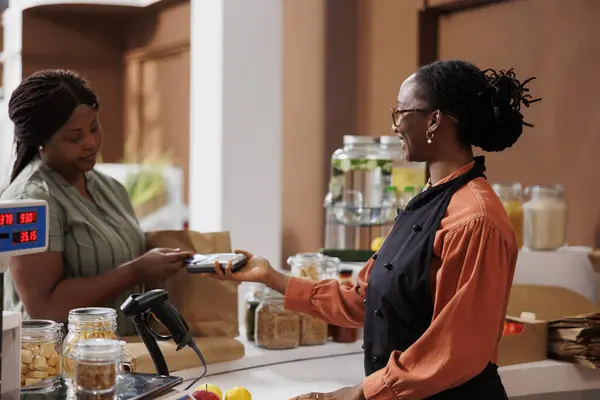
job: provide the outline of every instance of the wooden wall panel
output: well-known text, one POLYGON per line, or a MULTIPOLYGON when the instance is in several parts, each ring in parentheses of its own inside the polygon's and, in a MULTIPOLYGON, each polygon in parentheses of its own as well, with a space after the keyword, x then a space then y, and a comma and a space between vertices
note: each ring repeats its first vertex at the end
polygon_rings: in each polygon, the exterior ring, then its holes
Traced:
POLYGON ((531 82, 532 93, 545 99, 524 112, 526 120, 537 125, 532 129, 526 129, 522 137, 513 148, 498 154, 488 154, 488 177, 495 182, 521 181, 524 185, 561 183, 565 186, 569 209, 568 242, 574 245, 593 245, 600 229, 600 188, 597 184, 600 180, 597 157, 600 152, 600 137, 597 131, 600 121, 598 93, 600 89, 597 71, 600 66, 600 54, 597 50, 597 41, 600 31, 596 16, 600 14, 600 2, 587 0, 523 0, 488 7, 443 18, 440 27, 440 55, 441 59, 460 58, 472 61, 480 67, 509 68, 514 67, 519 77, 537 76, 538 80, 531 82))
POLYGON ((125 67, 124 102, 125 109, 123 124, 129 140, 134 144, 129 157, 150 157, 158 155, 157 150, 170 157, 173 163, 183 169, 185 182, 185 201, 188 201, 189 156, 190 56, 190 2, 182 2, 166 8, 142 12, 137 16, 130 18, 125 39, 125 52, 122 60, 125 67))
POLYGON ((45 12, 43 8, 24 11, 23 20, 23 40, 22 61, 23 75, 26 76, 40 69, 55 68, 72 69, 84 75, 90 82, 99 97, 101 106, 101 119, 105 134, 102 154, 106 162, 119 162, 123 155, 123 138, 124 133, 122 128, 123 112, 122 94, 123 90, 123 73, 121 61, 122 43, 121 21, 117 15, 96 15, 84 14, 82 15, 59 11, 45 12), (112 25, 112 29, 105 28, 112 25))

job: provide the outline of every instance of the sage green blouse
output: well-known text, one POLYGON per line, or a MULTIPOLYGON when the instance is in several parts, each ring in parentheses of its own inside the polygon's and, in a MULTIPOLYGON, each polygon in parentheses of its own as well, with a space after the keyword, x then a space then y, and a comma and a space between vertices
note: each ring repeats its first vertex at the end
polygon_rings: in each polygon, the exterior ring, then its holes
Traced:
MULTIPOLYGON (((93 170, 86 174, 88 191, 95 202, 91 202, 80 195, 76 188, 66 182, 61 175, 44 164, 40 159, 36 158, 27 166, 0 196, 1 200, 37 199, 46 200, 49 206, 49 243, 47 252, 63 252, 65 278, 96 276, 136 258, 146 251, 145 237, 136 220, 132 206, 125 188, 115 180, 97 171, 93 170)), ((122 337, 136 334, 133 323, 120 312, 120 306, 129 295, 141 292, 143 287, 134 287, 104 306, 116 309, 118 317, 118 332, 122 337)), ((23 318, 28 318, 9 271, 4 279, 4 309, 23 312, 23 318)), ((39 273, 43 273, 44 265, 39 265, 39 273)))

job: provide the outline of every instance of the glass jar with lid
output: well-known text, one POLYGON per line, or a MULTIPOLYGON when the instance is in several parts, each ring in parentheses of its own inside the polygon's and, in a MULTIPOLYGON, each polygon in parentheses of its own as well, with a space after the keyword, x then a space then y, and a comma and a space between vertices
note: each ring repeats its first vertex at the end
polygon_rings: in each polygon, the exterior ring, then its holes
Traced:
MULTIPOLYGON (((317 281, 336 278, 338 268, 340 261, 338 258, 330 257, 317 253, 302 253, 289 257, 287 261, 291 268, 292 276, 317 281)), ((320 318, 302 312, 301 317, 301 324, 300 345, 319 345, 324 344, 328 341, 329 333, 329 327, 328 323, 320 318)))
POLYGON ((121 371, 121 365, 123 346, 123 342, 111 339, 87 339, 76 343, 72 353, 75 364, 74 392, 79 395, 101 396, 115 392, 117 378, 121 371))
POLYGON ((385 195, 385 188, 391 185, 392 169, 392 161, 389 154, 381 149, 374 137, 345 135, 344 140, 344 146, 333 153, 331 160, 331 174, 329 186, 329 192, 326 203, 334 212, 336 217, 340 223, 364 224, 369 223, 379 223, 382 217, 373 212, 373 208, 380 208, 385 195))
POLYGON ((269 349, 289 349, 298 347, 300 342, 300 330, 301 326, 300 315, 284 308, 284 296, 270 288, 266 288, 264 292, 264 297, 260 304, 256 310, 255 335, 255 341, 257 345, 269 349))
POLYGON ((399 189, 398 197, 404 197, 403 188, 408 187, 421 187, 425 184, 426 178, 426 163, 414 162, 410 162, 405 160, 400 139, 395 136, 390 135, 386 136, 380 136, 379 141, 381 150, 390 157, 392 161, 392 185, 399 189))
POLYGON ((306 278, 315 281, 334 278, 337 276, 337 267, 340 262, 337 258, 326 256, 320 253, 301 253, 288 257, 287 262, 290 267, 292 277, 306 278))
POLYGON ((253 283, 249 285, 249 286, 245 295, 245 321, 246 337, 248 341, 255 341, 255 330, 256 310, 263 298, 263 294, 265 289, 265 285, 258 283, 253 283))
POLYGON ((21 326, 21 391, 33 390, 37 391, 53 387, 57 383, 61 373, 61 356, 62 324, 49 320, 23 320, 21 326))
POLYGON ((564 198, 564 188, 560 185, 552 185, 550 186, 534 186, 527 188, 526 193, 530 199, 523 205, 524 213, 524 246, 531 250, 556 250, 565 245, 566 241, 567 219, 567 204, 564 198))
MULTIPOLYGON (((331 325, 330 330, 333 341, 339 343, 353 343, 357 340, 358 336, 358 330, 355 328, 342 327, 333 325, 331 325)), ((354 270, 346 268, 341 268, 339 271, 338 280, 341 285, 350 288, 354 287, 354 270)))
POLYGON ((95 307, 89 308, 81 308, 70 310, 68 317, 68 333, 64 340, 62 349, 63 361, 63 375, 69 384, 74 377, 75 360, 72 356, 72 353, 77 343, 83 340, 100 338, 107 339, 118 340, 117 329, 117 311, 111 308, 95 307))
POLYGON ((492 187, 500 199, 507 214, 509 220, 515 232, 518 247, 521 248, 523 246, 524 224, 523 195, 523 189, 521 183, 513 183, 509 184, 493 184, 492 187))

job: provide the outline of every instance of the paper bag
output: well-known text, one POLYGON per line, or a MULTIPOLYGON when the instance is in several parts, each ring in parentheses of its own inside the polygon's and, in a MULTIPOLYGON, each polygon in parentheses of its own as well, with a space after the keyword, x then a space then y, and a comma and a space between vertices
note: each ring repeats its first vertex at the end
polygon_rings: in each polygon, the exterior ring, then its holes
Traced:
MULTIPOLYGON (((207 365, 237 360, 244 356, 244 346, 239 342, 233 339, 225 337, 195 338, 194 339, 204 357, 207 365)), ((148 373, 152 374, 156 373, 156 369, 149 353, 144 344, 140 341, 140 337, 127 337, 122 339, 127 342, 124 346, 125 351, 124 366, 127 371, 138 373, 148 373)), ((174 372, 191 368, 201 367, 201 362, 195 352, 189 347, 176 351, 177 345, 172 341, 158 342, 160 348, 166 361, 169 372, 174 372)))
MULTIPOLYGON (((156 286, 167 291, 170 300, 180 312, 195 336, 200 337, 214 337, 218 336, 235 337, 239 336, 238 309, 238 283, 227 281, 220 281, 213 278, 188 273, 184 269, 173 277, 156 286)), ((156 231, 147 233, 147 245, 151 248, 162 247, 173 248, 205 254, 232 251, 229 232, 203 233, 191 231, 156 231)))

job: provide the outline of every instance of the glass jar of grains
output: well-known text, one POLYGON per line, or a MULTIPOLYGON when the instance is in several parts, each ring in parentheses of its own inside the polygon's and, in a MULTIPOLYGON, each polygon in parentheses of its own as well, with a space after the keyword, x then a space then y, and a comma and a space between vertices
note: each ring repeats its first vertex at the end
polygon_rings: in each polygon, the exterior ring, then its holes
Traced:
POLYGON ((300 340, 300 315, 294 312, 284 309, 284 296, 271 289, 266 288, 264 292, 264 298, 256 310, 255 333, 255 341, 257 345, 269 349, 289 349, 298 347, 300 340))
POLYGON ((23 320, 21 326, 21 390, 40 390, 53 387, 60 377, 61 369, 61 352, 62 324, 49 320, 23 320))
POLYGON ((121 363, 123 346, 123 342, 111 339, 87 339, 76 343, 72 354, 75 361, 75 393, 78 395, 85 395, 100 396, 115 392, 116 381, 121 369, 121 363))
POLYGON ((524 205, 524 243, 525 247, 531 250, 556 250, 565 245, 566 241, 567 219, 567 204, 564 198, 564 191, 561 185, 554 185, 550 186, 533 186, 527 189, 529 199, 524 205))
POLYGON ((93 307, 95 308, 82 308, 71 310, 68 317, 68 333, 64 340, 62 349, 63 361, 63 375, 69 386, 73 387, 75 360, 72 355, 76 344, 81 341, 88 339, 94 339, 98 338, 107 339, 118 340, 117 329, 117 317, 116 310, 109 308, 93 307))
POLYGON ((494 184, 492 187, 500 199, 510 222, 514 230, 517 242, 519 248, 523 247, 524 223, 523 196, 522 184, 517 183, 511 184, 494 184))

